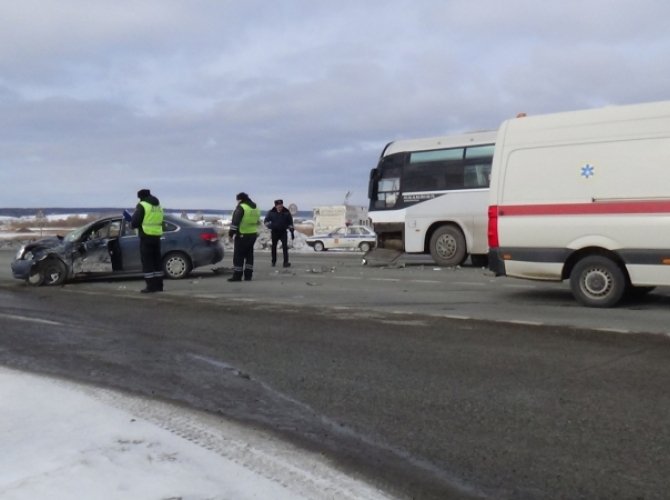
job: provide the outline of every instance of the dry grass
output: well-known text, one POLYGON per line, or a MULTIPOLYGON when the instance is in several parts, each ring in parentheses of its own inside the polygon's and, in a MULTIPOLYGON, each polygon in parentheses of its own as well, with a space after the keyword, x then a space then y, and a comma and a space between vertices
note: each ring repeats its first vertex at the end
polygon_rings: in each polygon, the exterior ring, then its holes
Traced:
POLYGON ((25 231, 30 229, 39 228, 47 229, 52 228, 74 228, 82 226, 101 217, 101 214, 92 214, 83 216, 73 215, 63 219, 50 219, 42 218, 18 219, 10 222, 6 227, 8 231, 19 232, 25 231))

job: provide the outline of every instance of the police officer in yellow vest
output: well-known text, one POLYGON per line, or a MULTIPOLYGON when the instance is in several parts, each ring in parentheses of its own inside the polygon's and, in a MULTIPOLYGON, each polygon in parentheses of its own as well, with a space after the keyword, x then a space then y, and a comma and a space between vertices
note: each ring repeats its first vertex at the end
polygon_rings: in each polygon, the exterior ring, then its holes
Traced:
POLYGON ((140 189, 137 194, 140 200, 131 218, 131 227, 139 230, 140 244, 140 254, 146 286, 141 293, 163 292, 163 276, 161 246, 161 237, 163 233, 163 210, 158 199, 152 195, 149 189, 140 189))
POLYGON ((245 281, 251 281, 253 273, 254 256, 253 252, 260 220, 260 211, 257 206, 249 197, 246 193, 242 192, 236 195, 238 204, 233 213, 231 224, 229 232, 229 237, 234 238, 233 267, 233 276, 227 281, 241 281, 243 276, 245 281))

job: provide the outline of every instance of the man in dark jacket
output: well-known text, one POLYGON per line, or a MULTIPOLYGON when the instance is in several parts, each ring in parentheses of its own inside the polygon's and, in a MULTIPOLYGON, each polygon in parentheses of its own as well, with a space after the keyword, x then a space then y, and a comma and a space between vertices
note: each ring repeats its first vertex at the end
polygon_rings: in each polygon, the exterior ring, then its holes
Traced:
POLYGON ((277 256, 277 245, 281 240, 283 255, 283 267, 290 267, 288 254, 287 231, 290 231, 292 240, 294 239, 294 232, 293 219, 291 213, 283 206, 283 200, 279 199, 274 201, 274 206, 267 214, 264 220, 265 226, 271 230, 271 261, 273 268, 276 264, 277 256))
POLYGON ((139 201, 130 221, 131 227, 139 230, 141 260, 146 286, 141 293, 163 292, 163 279, 161 243, 163 220, 163 210, 158 199, 152 195, 149 189, 140 189, 137 194, 139 201))
POLYGON ((233 276, 227 281, 241 281, 243 275, 245 281, 251 281, 253 273, 254 255, 253 251, 255 242, 257 237, 258 226, 260 217, 260 212, 256 205, 245 192, 240 192, 236 197, 238 204, 233 213, 229 233, 229 237, 234 239, 233 264, 233 276))

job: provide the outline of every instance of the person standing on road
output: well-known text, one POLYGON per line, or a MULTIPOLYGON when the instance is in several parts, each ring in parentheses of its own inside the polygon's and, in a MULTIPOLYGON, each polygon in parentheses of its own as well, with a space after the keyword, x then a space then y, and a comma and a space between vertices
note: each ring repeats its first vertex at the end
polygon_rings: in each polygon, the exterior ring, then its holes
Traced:
POLYGON ((149 189, 140 189, 137 194, 139 201, 130 221, 131 227, 139 230, 141 260, 146 286, 141 292, 144 293, 163 292, 163 278, 161 244, 161 239, 163 232, 163 210, 158 199, 152 195, 149 189))
POLYGON ((293 219, 291 213, 284 207, 282 198, 274 201, 274 206, 266 215, 264 222, 265 226, 271 231, 271 263, 273 267, 276 265, 277 255, 277 243, 281 241, 283 254, 283 267, 290 267, 288 252, 287 231, 290 232, 292 241, 294 238, 294 232, 293 219))
POLYGON ((241 281, 243 276, 245 281, 252 281, 254 258, 254 246, 257 236, 258 226, 260 218, 260 211, 257 206, 249 197, 246 193, 242 192, 235 196, 238 204, 233 213, 229 233, 229 237, 234 239, 233 266, 233 275, 228 281, 232 282, 241 281))

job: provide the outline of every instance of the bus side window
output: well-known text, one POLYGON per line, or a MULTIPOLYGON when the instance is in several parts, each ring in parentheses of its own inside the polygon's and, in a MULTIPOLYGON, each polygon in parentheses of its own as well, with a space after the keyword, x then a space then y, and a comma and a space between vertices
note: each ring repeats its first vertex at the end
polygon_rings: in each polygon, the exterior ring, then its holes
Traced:
POLYGON ((445 186, 447 190, 452 190, 461 189, 465 187, 465 181, 464 166, 462 162, 446 166, 445 171, 445 186))
POLYGON ((479 164, 473 164, 465 166, 465 188, 484 188, 489 187, 490 181, 490 177, 491 163, 481 163, 479 164))

